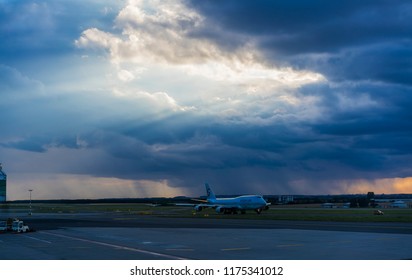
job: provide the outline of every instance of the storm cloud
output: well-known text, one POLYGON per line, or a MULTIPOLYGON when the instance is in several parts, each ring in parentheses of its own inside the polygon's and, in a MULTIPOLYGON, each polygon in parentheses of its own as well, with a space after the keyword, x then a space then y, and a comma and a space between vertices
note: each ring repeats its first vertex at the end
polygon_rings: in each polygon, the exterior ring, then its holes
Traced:
POLYGON ((347 1, 340 3, 325 1, 188 1, 152 1, 116 3, 48 2, 0 3, 1 22, 0 35, 5 44, 0 45, 0 106, 3 123, 0 133, 0 160, 8 173, 11 199, 24 198, 26 185, 36 184, 38 198, 119 197, 150 196, 203 195, 202 183, 207 180, 221 194, 257 193, 286 194, 344 193, 362 191, 411 192, 412 125, 411 48, 412 5, 406 1, 347 1))

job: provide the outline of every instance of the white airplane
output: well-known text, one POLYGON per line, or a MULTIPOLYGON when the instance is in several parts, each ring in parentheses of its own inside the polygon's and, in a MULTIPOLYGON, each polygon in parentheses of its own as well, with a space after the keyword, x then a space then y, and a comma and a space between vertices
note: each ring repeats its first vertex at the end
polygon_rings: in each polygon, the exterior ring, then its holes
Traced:
POLYGON ((195 211, 200 211, 204 208, 214 208, 217 213, 222 213, 229 214, 233 213, 236 214, 239 210, 242 214, 246 213, 246 210, 255 210, 259 215, 262 210, 268 210, 270 204, 265 201, 262 196, 258 195, 247 195, 230 198, 217 198, 207 182, 205 184, 207 195, 207 200, 205 204, 198 204, 194 206, 195 211))

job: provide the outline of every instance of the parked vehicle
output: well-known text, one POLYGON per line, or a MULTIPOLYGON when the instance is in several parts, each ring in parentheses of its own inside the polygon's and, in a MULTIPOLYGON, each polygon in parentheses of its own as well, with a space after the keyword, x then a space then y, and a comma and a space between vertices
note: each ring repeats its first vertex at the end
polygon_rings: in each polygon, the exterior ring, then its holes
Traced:
POLYGON ((23 221, 19 220, 14 220, 12 224, 12 231, 18 233, 22 233, 29 232, 30 230, 29 226, 25 225, 23 221))
POLYGON ((0 232, 6 232, 8 229, 7 222, 5 221, 0 221, 0 232))
POLYGON ((384 212, 380 210, 374 210, 374 215, 384 215, 384 212))

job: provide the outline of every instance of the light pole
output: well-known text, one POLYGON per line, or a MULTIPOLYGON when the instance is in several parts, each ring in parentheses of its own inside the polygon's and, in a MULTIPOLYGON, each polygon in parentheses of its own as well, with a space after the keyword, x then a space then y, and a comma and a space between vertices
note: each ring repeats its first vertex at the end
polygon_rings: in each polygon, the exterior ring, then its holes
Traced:
POLYGON ((32 214, 32 208, 31 204, 32 196, 32 191, 34 190, 30 189, 28 190, 30 195, 29 209, 29 213, 30 217, 32 214))

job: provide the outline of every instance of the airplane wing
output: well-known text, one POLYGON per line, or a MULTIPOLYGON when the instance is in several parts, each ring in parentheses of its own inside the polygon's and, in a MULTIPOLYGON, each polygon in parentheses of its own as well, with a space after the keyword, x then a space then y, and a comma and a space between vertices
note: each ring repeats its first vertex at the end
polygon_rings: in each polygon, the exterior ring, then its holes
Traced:
POLYGON ((218 207, 218 205, 210 204, 200 204, 184 203, 175 203, 177 204, 173 204, 177 206, 181 206, 196 207, 194 208, 198 207, 209 208, 218 207))
POLYGON ((190 200, 201 202, 207 203, 209 201, 206 200, 196 199, 192 199, 190 200))

